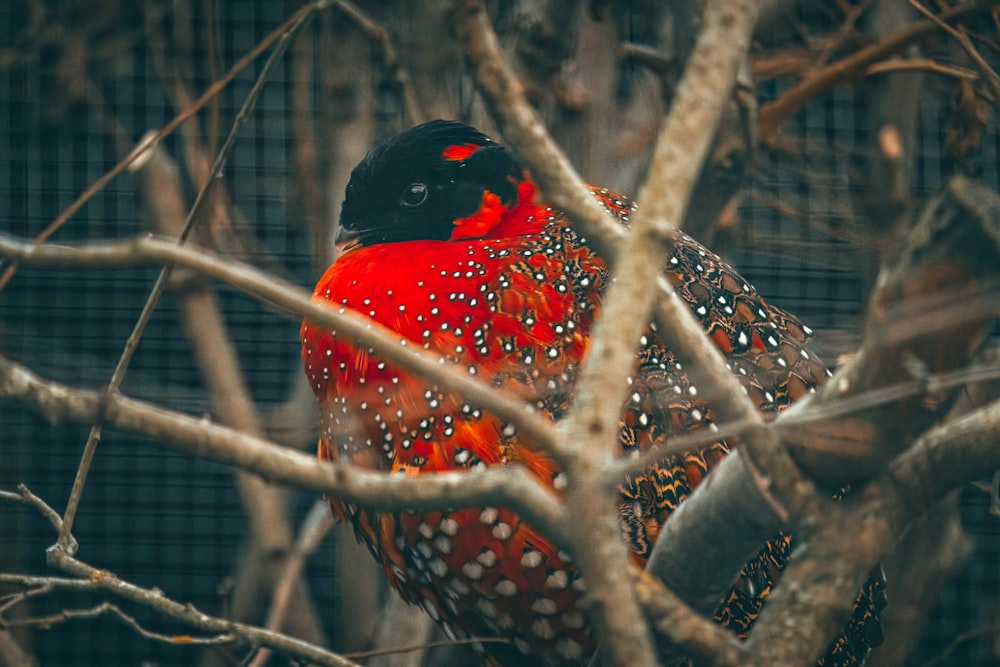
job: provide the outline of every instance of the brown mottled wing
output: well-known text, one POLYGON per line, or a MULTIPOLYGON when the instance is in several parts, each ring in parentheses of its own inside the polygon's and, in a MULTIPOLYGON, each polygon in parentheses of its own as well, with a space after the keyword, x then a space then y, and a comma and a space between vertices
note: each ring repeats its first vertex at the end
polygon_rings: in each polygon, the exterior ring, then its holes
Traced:
MULTIPOLYGON (((811 331, 795 317, 766 303, 730 265, 689 237, 679 233, 664 272, 681 298, 687 303, 760 411, 773 416, 826 381, 829 374, 824 364, 805 347, 811 331)), ((689 432, 715 428, 713 412, 691 384, 683 368, 657 335, 655 325, 651 325, 644 338, 632 384, 633 391, 623 411, 621 439, 624 452, 643 450, 689 432)), ((622 489, 621 517, 637 561, 647 560, 663 522, 730 448, 722 439, 698 451, 668 458, 634 476, 622 489)), ((716 614, 717 622, 744 637, 790 557, 792 539, 780 534, 766 544, 746 566, 716 614)), ((861 664, 869 648, 882 642, 878 614, 884 603, 884 581, 874 575, 859 593, 850 624, 833 642, 819 665, 845 667, 861 664)), ((595 191, 607 208, 626 223, 633 207, 627 200, 604 190, 595 191)))

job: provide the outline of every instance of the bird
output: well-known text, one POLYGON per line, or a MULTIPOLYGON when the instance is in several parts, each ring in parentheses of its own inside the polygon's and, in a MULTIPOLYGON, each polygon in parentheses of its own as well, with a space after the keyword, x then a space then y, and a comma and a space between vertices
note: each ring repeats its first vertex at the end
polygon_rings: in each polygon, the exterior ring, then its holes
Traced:
MULTIPOLYGON (((608 266, 566 215, 550 205, 513 152, 470 125, 438 119, 412 128, 381 142, 353 169, 342 204, 336 242, 341 253, 315 286, 314 300, 373 319, 411 343, 522 401, 554 423, 567 416, 580 369, 610 276, 608 266)), ((390 584, 406 601, 419 606, 452 638, 499 639, 477 645, 487 665, 585 665, 598 647, 585 612, 586 584, 568 554, 508 508, 484 505, 441 511, 378 511, 330 497, 333 514, 353 525, 355 534, 380 563, 390 584)), ((388 473, 419 475, 519 465, 558 495, 568 482, 555 463, 503 419, 379 357, 374 350, 305 319, 300 330, 304 368, 322 413, 319 458, 388 473)), ((761 413, 772 416, 824 383, 830 372, 806 344, 813 332, 795 317, 771 305, 729 264, 687 235, 678 233, 662 272, 693 313, 761 413)), ((620 418, 619 445, 621 456, 645 451, 692 431, 717 430, 713 411, 650 322, 643 335, 620 418)), ((722 438, 694 452, 664 458, 622 481, 617 507, 623 535, 635 564, 643 567, 668 516, 729 451, 731 444, 722 438)), ((744 568, 714 615, 716 621, 744 638, 791 555, 792 537, 781 534, 772 538, 744 568)), ((858 593, 852 618, 817 663, 826 667, 857 666, 882 638, 879 620, 885 582, 873 576, 858 593)), ((626 227, 638 208, 634 201, 603 188, 589 190, 613 218, 626 227)))

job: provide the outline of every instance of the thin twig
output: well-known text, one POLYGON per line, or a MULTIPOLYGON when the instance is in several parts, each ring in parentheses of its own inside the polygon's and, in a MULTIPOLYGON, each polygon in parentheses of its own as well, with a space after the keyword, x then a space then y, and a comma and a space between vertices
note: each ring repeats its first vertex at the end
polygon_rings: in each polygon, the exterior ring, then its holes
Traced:
POLYGON ((891 58, 871 65, 864 71, 868 75, 873 75, 894 72, 928 72, 958 79, 971 81, 978 80, 980 76, 967 68, 941 63, 928 58, 916 59, 891 58))
MULTIPOLYGON (((99 178, 70 205, 61 212, 34 240, 35 245, 43 244, 91 199, 150 149, 155 147, 220 93, 232 80, 241 71, 249 65, 262 53, 284 34, 284 32, 304 16, 321 7, 325 2, 303 6, 257 44, 231 67, 222 78, 212 84, 189 108, 185 109, 160 130, 146 135, 134 148, 111 169, 99 178)), ((17 271, 17 264, 10 264, 0 276, 0 290, 4 289, 17 271)))
MULTIPOLYGON (((312 15, 319 3, 313 3, 295 14, 296 19, 280 33, 276 46, 262 68, 261 72, 238 113, 228 136, 216 157, 207 180, 200 189, 176 240, 177 245, 184 245, 208 197, 212 184, 220 178, 229 155, 241 130, 253 109, 271 70, 291 43, 291 39, 312 15)), ((105 391, 110 396, 118 391, 124 378, 133 355, 166 287, 173 269, 172 265, 168 264, 161 269, 124 348, 105 391)), ((98 420, 92 427, 88 436, 66 508, 63 515, 64 526, 60 536, 60 545, 68 546, 68 537, 74 521, 92 461, 101 438, 101 427, 98 420)))
MULTIPOLYGON (((333 667, 360 667, 357 663, 302 640, 261 628, 204 614, 192 605, 179 603, 169 598, 160 590, 143 588, 130 583, 105 570, 96 568, 76 558, 57 543, 47 550, 48 564, 70 575, 73 579, 0 574, 0 582, 6 579, 40 587, 46 590, 66 589, 108 593, 156 612, 163 616, 204 632, 219 636, 235 636, 252 645, 265 646, 308 662, 333 667)), ((57 534, 64 532, 61 520, 52 508, 22 486, 20 502, 31 506, 50 521, 55 517, 57 534)), ((202 643, 187 635, 180 635, 166 641, 176 644, 202 643)), ((0 500, 9 500, 12 494, 5 492, 0 500)), ((110 608, 100 613, 116 613, 110 608)), ((141 631, 136 623, 132 628, 141 631)), ((118 616, 128 623, 123 614, 118 616)))
MULTIPOLYGON (((50 615, 20 619, 4 622, 9 627, 39 627, 50 630, 53 626, 72 620, 83 619, 91 619, 106 615, 113 615, 142 637, 150 640, 173 645, 194 645, 209 646, 231 644, 238 638, 233 634, 221 634, 202 637, 185 634, 181 635, 167 635, 144 628, 134 617, 126 613, 115 604, 106 601, 92 607, 83 609, 65 609, 50 615)), ((6 577, 0 573, 0 581, 4 581, 6 577)))

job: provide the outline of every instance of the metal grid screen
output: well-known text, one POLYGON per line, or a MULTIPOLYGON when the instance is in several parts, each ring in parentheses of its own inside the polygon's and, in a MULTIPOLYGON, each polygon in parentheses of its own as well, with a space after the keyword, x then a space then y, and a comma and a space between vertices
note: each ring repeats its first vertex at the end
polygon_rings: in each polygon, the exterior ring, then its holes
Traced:
MULTIPOLYGON (((163 81, 148 50, 140 11, 117 8, 94 26, 85 60, 68 45, 50 42, 20 51, 33 18, 29 2, 0 6, 0 45, 12 45, 0 72, 0 229, 30 239, 123 155, 109 124, 118 123, 130 142, 167 123, 175 113, 163 94, 163 81), (74 76, 73 68, 113 70, 113 87, 74 76)), ((82 556, 143 586, 155 586, 208 612, 224 613, 228 582, 240 552, 245 523, 230 471, 135 437, 107 432, 92 470, 75 531, 83 540, 82 556)), ((811 148, 800 163, 777 163, 755 185, 755 191, 807 210, 824 228, 806 226, 753 197, 742 211, 754 243, 734 246, 727 254, 769 299, 793 311, 819 331, 819 341, 832 350, 846 350, 863 308, 860 301, 866 277, 850 244, 823 230, 840 224, 850 162, 871 143, 850 90, 841 88, 811 106, 795 121, 811 148), (802 170, 825 175, 821 181, 802 182, 802 170)), ((116 271, 54 272, 23 268, 0 296, 0 351, 49 378, 77 386, 100 387, 108 378, 157 273, 155 268, 116 271)), ((225 180, 260 248, 259 263, 305 287, 312 284, 307 238, 287 221, 292 180, 288 68, 278 67, 230 158, 225 180)), ((1000 622, 1000 518, 987 513, 987 495, 970 489, 962 494, 963 518, 975 548, 963 570, 946 588, 922 636, 918 656, 933 657, 959 634, 1000 622)), ((76 426, 53 425, 15 405, 0 402, 0 486, 23 482, 57 509, 64 507, 87 430, 76 426)), ((264 410, 286 398, 299 367, 296 324, 222 286, 218 295, 253 398, 264 410)), ((124 386, 124 393, 198 415, 211 409, 169 295, 149 325, 124 386)), ((191 660, 191 649, 148 642, 112 619, 70 621, 34 635, 33 650, 43 664, 181 664, 191 660)), ((132 175, 125 173, 97 194, 57 235, 58 242, 130 238, 144 231, 132 175)), ((216 35, 222 63, 233 63, 287 16, 282 3, 244 0, 218 4, 216 35)), ((0 508, 0 568, 45 573, 44 554, 54 535, 28 511, 0 508)), ((941 102, 929 99, 920 110, 921 152, 914 171, 918 197, 934 193, 950 170, 943 146, 941 102)), ((332 607, 335 577, 328 545, 309 563, 308 578, 319 609, 332 607)), ((960 645, 942 665, 1000 664, 995 634, 960 645)), ((222 117, 231 119, 254 81, 255 67, 248 68, 220 95, 222 117)), ((983 143, 981 180, 997 188, 997 134, 991 125, 983 143)), ((60 3, 52 10, 60 21, 86 20, 87 3, 60 3)), ((38 602, 32 614, 52 613, 79 600, 63 595, 38 602)), ((170 633, 170 627, 137 611, 137 618, 170 633)), ((174 136, 165 145, 177 157, 184 151, 174 136)), ((295 501, 298 517, 311 499, 303 495, 295 501)), ((332 636, 337 618, 322 614, 332 636)))

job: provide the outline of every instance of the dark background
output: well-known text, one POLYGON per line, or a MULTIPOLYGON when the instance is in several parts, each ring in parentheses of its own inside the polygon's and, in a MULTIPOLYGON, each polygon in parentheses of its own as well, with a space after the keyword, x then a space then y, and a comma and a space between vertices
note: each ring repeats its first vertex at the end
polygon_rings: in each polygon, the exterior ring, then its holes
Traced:
MULTIPOLYGON (((0 230, 32 238, 124 154, 108 126, 115 121, 131 142, 168 122, 175 114, 148 46, 149 12, 169 26, 170 6, 55 2, 0 5, 0 230)), ((722 251, 768 299, 797 314, 817 331, 817 347, 831 363, 855 345, 864 296, 877 268, 877 254, 857 240, 858 216, 851 208, 849 170, 872 151, 863 89, 843 86, 810 105, 792 124, 803 150, 796 159, 766 154, 739 209, 739 233, 716 238, 722 251)), ((245 523, 230 471, 131 436, 106 431, 92 469, 74 532, 82 543, 80 558, 143 586, 154 586, 209 613, 225 614, 229 580, 242 545, 245 523)), ((158 270, 47 272, 23 268, 0 296, 0 352, 57 381, 94 388, 106 383, 158 270)), ((290 67, 285 63, 274 72, 228 163, 225 184, 245 219, 253 248, 247 259, 309 288, 317 277, 297 203, 290 122, 290 67)), ((946 584, 910 664, 919 665, 939 654, 960 635, 992 624, 993 633, 961 643, 940 665, 1000 665, 1000 517, 988 514, 988 495, 971 487, 961 493, 962 517, 975 549, 960 573, 946 584)), ((7 489, 21 481, 59 510, 64 507, 87 432, 83 427, 49 424, 12 403, 0 403, 0 484, 7 489)), ((217 291, 251 392, 263 415, 291 396, 300 369, 297 324, 220 285, 217 291)), ((195 414, 209 413, 208 401, 169 294, 151 321, 123 386, 126 394, 195 414)), ((183 664, 196 659, 197 649, 151 643, 108 618, 68 622, 30 635, 29 645, 43 664, 183 664)), ((929 80, 918 111, 918 147, 912 171, 913 193, 918 202, 934 193, 959 166, 945 147, 945 133, 955 101, 949 86, 929 80)), ((93 198, 54 238, 59 242, 128 238, 145 231, 132 176, 126 172, 93 198)), ((248 50, 295 8, 278 2, 244 0, 215 4, 215 45, 224 68, 248 50)), ((0 504, 0 569, 45 573, 44 549, 55 540, 47 525, 27 510, 0 504)), ((307 568, 318 609, 342 609, 337 583, 352 573, 334 571, 329 539, 307 568)), ((399 105, 378 81, 361 82, 372 90, 377 135, 403 127, 399 105)), ((223 133, 254 82, 262 60, 241 73, 219 96, 223 133)), ((996 127, 990 122, 971 171, 989 187, 998 188, 996 127)), ((32 615, 95 603, 94 599, 52 596, 31 606, 32 615)), ((410 38, 393 11, 371 2, 367 6, 391 26, 403 52, 410 38)), ((584 164, 584 175, 593 182, 613 183, 616 163, 584 164)), ((620 73, 626 97, 643 76, 626 66, 620 73)), ((189 88, 199 94, 212 81, 197 67, 189 88)), ((322 613, 328 635, 336 640, 340 613, 322 613)), ((764 98, 776 96, 789 82, 774 80, 761 87, 764 98)), ((129 609, 155 629, 171 631, 159 618, 129 609)), ((184 146, 172 136, 164 148, 180 159, 184 146)), ((301 493, 294 504, 298 518, 313 499, 301 493)), ((468 82, 457 82, 459 96, 473 95, 468 82)), ((193 62, 201 62, 200 41, 194 38, 193 62)), ((802 20, 822 25, 821 11, 802 20)), ((317 23, 305 33, 312 38, 324 27, 317 23)), ((638 24, 626 28, 638 39, 638 24)))

